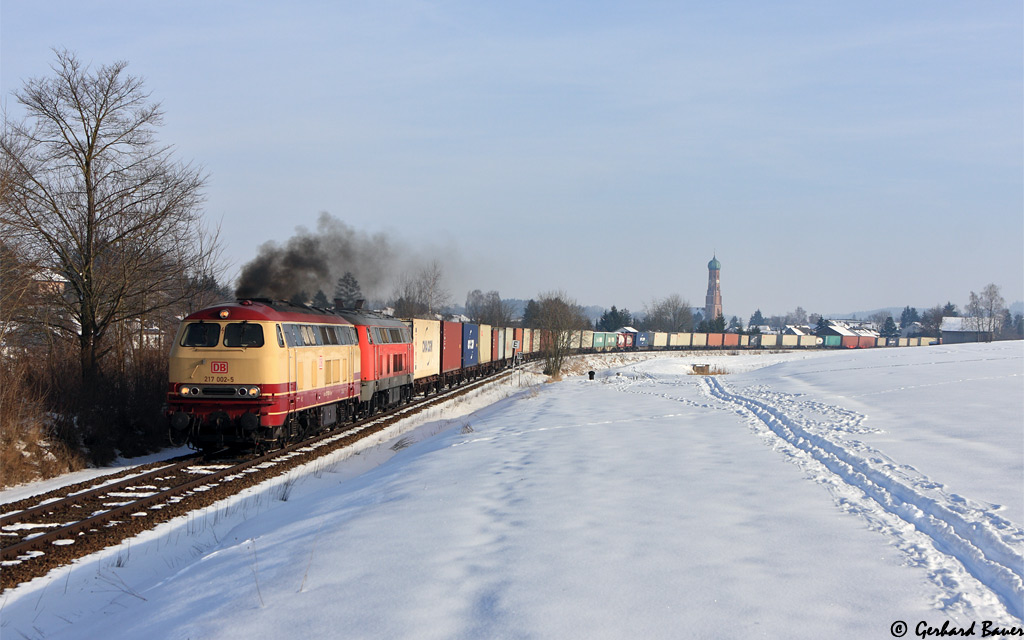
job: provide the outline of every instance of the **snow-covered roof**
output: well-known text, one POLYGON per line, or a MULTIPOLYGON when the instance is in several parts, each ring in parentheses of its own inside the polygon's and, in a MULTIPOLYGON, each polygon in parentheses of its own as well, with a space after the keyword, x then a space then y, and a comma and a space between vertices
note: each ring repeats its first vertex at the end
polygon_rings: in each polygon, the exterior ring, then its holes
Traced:
POLYGON ((828 321, 829 328, 837 334, 841 336, 856 337, 859 335, 842 323, 833 321, 828 321))

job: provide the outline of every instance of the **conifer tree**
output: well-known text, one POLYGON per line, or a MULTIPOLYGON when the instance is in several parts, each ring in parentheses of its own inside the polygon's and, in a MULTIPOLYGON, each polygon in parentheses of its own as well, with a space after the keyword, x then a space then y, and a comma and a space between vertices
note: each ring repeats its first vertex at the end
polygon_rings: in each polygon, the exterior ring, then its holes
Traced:
POLYGON ((633 319, 631 313, 626 309, 619 310, 613 305, 610 310, 605 311, 602 315, 597 324, 597 329, 601 331, 614 331, 626 326, 633 325, 633 319))
POLYGON ((888 316, 884 322, 880 335, 883 337, 890 338, 898 337, 900 333, 899 329, 898 329, 892 316, 888 316))
POLYGON ((342 308, 354 308, 357 301, 364 298, 357 280, 351 272, 346 272, 343 277, 338 280, 334 294, 334 298, 340 301, 342 308))

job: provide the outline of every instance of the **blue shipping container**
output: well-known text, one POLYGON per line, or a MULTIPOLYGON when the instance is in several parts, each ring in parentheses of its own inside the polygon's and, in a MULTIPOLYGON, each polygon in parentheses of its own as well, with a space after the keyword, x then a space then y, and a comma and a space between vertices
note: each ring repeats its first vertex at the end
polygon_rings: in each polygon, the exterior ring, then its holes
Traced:
POLYGON ((463 323, 463 330, 462 367, 465 368, 478 365, 479 361, 480 338, 479 333, 479 325, 473 324, 463 323))

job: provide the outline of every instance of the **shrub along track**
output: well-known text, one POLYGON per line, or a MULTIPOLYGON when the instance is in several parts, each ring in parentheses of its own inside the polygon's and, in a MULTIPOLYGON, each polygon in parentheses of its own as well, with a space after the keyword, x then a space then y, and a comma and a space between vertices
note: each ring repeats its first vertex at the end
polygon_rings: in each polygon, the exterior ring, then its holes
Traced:
POLYGON ((0 592, 43 575, 76 559, 111 546, 171 519, 208 506, 333 451, 347 447, 411 415, 479 388, 510 374, 506 372, 356 423, 343 426, 310 439, 261 456, 240 461, 204 460, 200 457, 174 459, 124 471, 9 504, 0 505, 1 561, 0 592))

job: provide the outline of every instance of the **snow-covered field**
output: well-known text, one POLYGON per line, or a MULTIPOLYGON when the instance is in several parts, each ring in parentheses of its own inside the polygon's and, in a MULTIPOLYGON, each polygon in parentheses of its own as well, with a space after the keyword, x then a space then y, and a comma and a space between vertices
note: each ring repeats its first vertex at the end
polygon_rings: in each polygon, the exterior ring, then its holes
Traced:
POLYGON ((390 432, 388 440, 366 444, 358 454, 337 456, 53 573, 0 596, 0 636, 7 638, 442 638, 884 638, 905 622, 908 638, 946 623, 981 635, 983 625, 1020 628, 1024 603, 1024 342, 847 352, 664 356, 600 370, 594 382, 577 375, 549 385, 528 374, 390 432), (710 377, 687 375, 695 362, 723 366, 730 375, 710 377))

